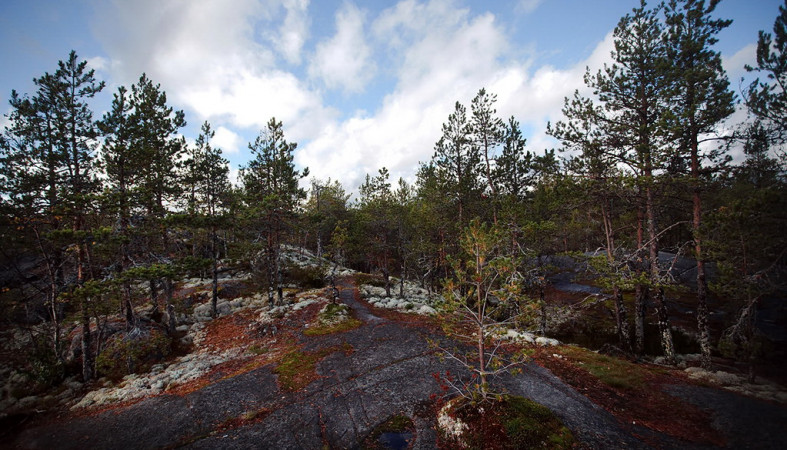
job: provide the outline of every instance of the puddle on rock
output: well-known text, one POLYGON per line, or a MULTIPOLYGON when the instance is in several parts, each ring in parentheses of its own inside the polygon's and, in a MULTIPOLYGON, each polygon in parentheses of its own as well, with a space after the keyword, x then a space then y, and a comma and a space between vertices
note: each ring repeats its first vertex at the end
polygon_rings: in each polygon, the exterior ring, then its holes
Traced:
POLYGON ((408 431, 401 432, 387 432, 381 433, 378 440, 382 447, 382 448, 394 450, 402 450, 407 449, 412 441, 413 433, 408 431))

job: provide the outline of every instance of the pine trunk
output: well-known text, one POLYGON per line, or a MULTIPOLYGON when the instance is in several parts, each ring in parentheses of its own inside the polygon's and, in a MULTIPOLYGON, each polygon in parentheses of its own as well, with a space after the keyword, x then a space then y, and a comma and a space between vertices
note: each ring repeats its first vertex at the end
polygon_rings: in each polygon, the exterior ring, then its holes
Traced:
POLYGON ((627 312, 623 300, 623 294, 619 286, 615 285, 613 288, 613 294, 615 305, 616 324, 619 344, 623 350, 630 351, 631 345, 627 317, 627 312))
POLYGON ((539 334, 545 337, 547 326, 547 313, 545 299, 545 294, 543 286, 539 286, 539 295, 540 311, 540 315, 539 334))
POLYGON ((131 288, 129 282, 123 282, 123 291, 124 305, 126 325, 127 330, 132 330, 136 326, 136 322, 132 304, 131 301, 131 288))
POLYGON ((655 304, 657 312, 658 325, 663 352, 668 364, 675 364, 675 353, 666 300, 663 287, 660 287, 661 281, 661 276, 660 265, 658 257, 658 237, 656 231, 656 218, 655 207, 653 198, 652 179, 653 178, 649 177, 646 189, 646 205, 647 227, 649 242, 649 255, 651 282, 653 284, 655 292, 655 304))
POLYGON ((635 353, 640 356, 644 354, 645 348, 645 318, 649 293, 647 287, 641 284, 637 284, 635 287, 635 353))
MULTIPOLYGON (((635 325, 635 353, 640 356, 644 354, 645 346, 645 318, 649 293, 647 287, 638 282, 635 286, 635 315, 634 319, 635 325)), ((636 263, 638 272, 642 273, 643 269, 642 258, 642 251, 644 243, 644 213, 641 207, 637 211, 637 248, 636 263)))
POLYGON ((158 313, 159 308, 158 299, 158 289, 157 284, 155 279, 151 279, 149 282, 150 295, 151 305, 151 315, 154 316, 158 313))
POLYGON ((711 351, 709 327, 708 323, 707 286, 704 258, 702 251, 701 226, 702 205, 701 200, 701 190, 699 184, 699 178, 700 164, 697 143, 695 139, 692 143, 691 156, 691 176, 694 183, 693 190, 693 230, 697 275, 696 281, 697 285, 697 314, 698 336, 701 352, 701 366, 706 370, 711 368, 711 351))
POLYGON ((273 244, 273 239, 274 237, 272 232, 269 228, 267 239, 267 264, 268 286, 268 302, 271 307, 274 307, 275 297, 276 272, 275 263, 275 258, 273 244))
POLYGON ((390 275, 389 271, 387 267, 383 267, 382 271, 383 273, 384 281, 385 285, 386 297, 389 298, 391 297, 391 290, 390 275))
POLYGON ((166 307, 168 318, 168 326, 170 333, 174 333, 176 329, 177 325, 174 306, 172 301, 174 296, 174 287, 173 283, 170 278, 165 279, 166 303, 166 307))
POLYGON ((218 284, 218 271, 217 262, 219 257, 218 253, 217 236, 215 226, 211 231, 211 243, 212 265, 212 313, 213 317, 217 317, 218 284))
POLYGON ((658 325, 661 341, 663 353, 667 364, 674 365, 676 362, 676 355, 673 342, 670 323, 669 319, 664 290, 663 288, 656 288, 655 302, 657 314, 658 325))
POLYGON ((82 359, 82 369, 83 383, 92 380, 93 376, 94 362, 92 348, 92 336, 90 328, 90 319, 87 306, 87 299, 84 298, 82 308, 82 337, 81 341, 82 359))
MULTIPOLYGON (((477 333, 478 337, 477 341, 479 360, 479 373, 481 392, 482 397, 486 400, 487 388, 487 384, 485 360, 485 340, 484 319, 484 306, 482 300, 482 287, 480 283, 476 283, 476 295, 478 315, 478 329, 477 333)), ((477 276, 481 276, 481 266, 477 257, 476 270, 477 276)))
POLYGON ((403 258, 401 266, 401 272, 400 277, 399 296, 400 298, 404 298, 404 283, 405 277, 406 265, 403 258))

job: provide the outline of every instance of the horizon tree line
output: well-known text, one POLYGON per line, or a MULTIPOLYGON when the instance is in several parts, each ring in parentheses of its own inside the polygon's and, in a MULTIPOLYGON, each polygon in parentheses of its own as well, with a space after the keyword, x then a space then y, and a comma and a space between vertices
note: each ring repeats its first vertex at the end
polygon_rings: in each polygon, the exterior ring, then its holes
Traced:
POLYGON ((218 315, 219 273, 245 268, 259 274, 270 304, 281 304, 287 267, 282 258, 283 244, 302 245, 349 267, 381 274, 387 295, 405 296, 404 279, 412 279, 431 291, 449 291, 473 310, 509 285, 518 288, 507 313, 543 334, 549 329, 548 286, 555 255, 566 254, 588 261, 589 270, 610 296, 618 347, 639 356, 646 352, 647 311, 654 311, 662 354, 674 364, 676 352, 669 307, 680 294, 673 269, 679 255, 695 260, 692 286, 697 307, 697 340, 705 368, 715 350, 754 363, 762 349, 755 318, 759 300, 784 290, 786 241, 781 231, 785 222, 785 58, 787 6, 781 6, 772 32, 759 34, 756 66, 745 67, 761 77, 746 88, 739 106, 714 47, 719 33, 732 22, 712 17, 719 1, 673 0, 650 7, 643 1, 615 27, 612 62, 583 78, 592 95, 575 94, 564 101, 563 118, 546 129, 563 147, 542 152, 529 150, 515 116, 504 120, 495 111, 496 95, 481 87, 468 108, 457 101, 443 125, 431 159, 418 166, 415 184, 392 180, 386 167, 365 179, 354 202, 339 180, 312 180, 309 192, 299 186, 309 169, 296 169, 293 159, 298 144, 285 140, 282 123, 272 118, 249 147, 253 158, 241 170, 237 186, 230 183, 228 162, 211 142, 215 132, 205 121, 194 144, 188 145, 181 134, 186 114, 168 105, 166 93, 143 73, 134 85, 118 87, 108 113, 96 120, 88 102, 106 87, 73 51, 54 73, 34 79, 34 95, 11 94, 9 121, 0 138, 0 197, 4 266, 17 272, 14 298, 26 304, 40 304, 39 315, 48 330, 42 339, 57 376, 63 377, 66 322, 76 320, 80 325, 83 380, 93 379, 111 314, 122 315, 127 332, 146 329, 136 311, 147 301, 149 316, 173 333, 178 324, 173 298, 178 280, 192 274, 212 278, 212 315, 218 315), (463 261, 462 239, 475 231, 505 264, 506 284, 460 282, 478 262, 463 261), (740 311, 726 325, 714 350, 710 316, 724 308, 740 311), (747 108, 751 119, 726 134, 722 127, 738 106, 747 108), (729 155, 734 144, 742 147, 745 159, 734 163, 729 155), (35 258, 35 270, 23 267, 25 259, 35 258))

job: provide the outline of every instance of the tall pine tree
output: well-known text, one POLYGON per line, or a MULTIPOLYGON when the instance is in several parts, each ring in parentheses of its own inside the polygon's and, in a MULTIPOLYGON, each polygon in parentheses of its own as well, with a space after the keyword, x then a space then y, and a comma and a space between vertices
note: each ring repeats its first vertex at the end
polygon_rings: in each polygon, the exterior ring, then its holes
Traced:
POLYGON ((280 258, 283 233, 294 214, 299 201, 306 197, 305 190, 299 187, 299 180, 308 175, 308 169, 297 170, 293 162, 294 154, 297 144, 288 142, 285 138, 282 123, 271 117, 266 127, 249 147, 254 157, 241 171, 241 178, 244 187, 247 203, 251 208, 255 219, 260 222, 265 243, 266 267, 268 274, 268 297, 270 305, 274 304, 274 293, 278 293, 278 303, 284 301, 281 285, 281 263, 280 258))
POLYGON ((666 6, 666 22, 668 27, 666 35, 668 66, 667 74, 671 107, 666 117, 670 127, 668 131, 681 157, 689 160, 692 198, 692 225, 697 274, 697 321, 703 368, 710 368, 711 343, 708 322, 707 287, 705 257, 703 252, 702 203, 703 185, 718 158, 719 151, 724 146, 717 146, 709 152, 701 152, 700 143, 712 140, 718 125, 734 112, 734 97, 722 65, 720 53, 712 48, 720 31, 730 25, 731 20, 719 20, 711 17, 719 0, 711 0, 707 4, 701 0, 671 0, 666 6), (711 165, 703 165, 706 160, 711 165))

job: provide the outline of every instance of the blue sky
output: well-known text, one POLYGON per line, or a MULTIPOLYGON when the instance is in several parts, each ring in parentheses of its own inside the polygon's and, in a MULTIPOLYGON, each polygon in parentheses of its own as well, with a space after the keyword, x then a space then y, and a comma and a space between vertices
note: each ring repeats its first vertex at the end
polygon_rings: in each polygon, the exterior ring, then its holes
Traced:
MULTIPOLYGON (((188 125, 183 134, 193 139, 205 119, 218 131, 214 143, 222 148, 235 171, 251 157, 246 147, 272 115, 284 123, 287 138, 299 144, 295 162, 320 179, 339 179, 348 190, 355 190, 366 174, 388 166, 394 179, 400 176, 412 181, 418 162, 430 159, 442 125, 457 99, 467 105, 481 86, 498 95, 497 111, 504 118, 514 115, 522 124, 531 150, 540 152, 557 144, 544 134, 545 122, 560 120, 563 98, 582 87, 584 68, 599 69, 609 58, 612 30, 620 18, 640 3, 634 0, 511 0, 507 1, 417 0, 391 1, 219 0, 4 0, 0 5, 0 113, 7 113, 10 90, 33 93, 32 79, 52 70, 74 48, 109 86, 95 104, 97 118, 110 107, 111 96, 120 85, 131 85, 144 71, 167 92, 170 104, 185 111, 188 125)), ((758 30, 771 30, 781 0, 722 0, 715 16, 733 19, 733 24, 721 34, 718 46, 733 87, 738 88, 744 63, 753 64, 758 30)), ((733 120, 746 117, 741 111, 733 120)))

